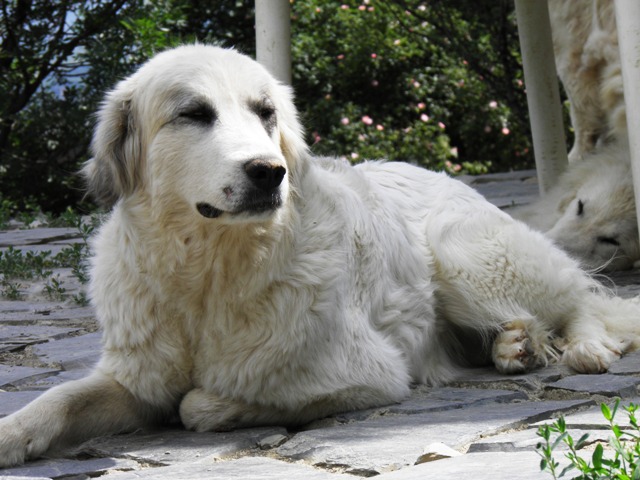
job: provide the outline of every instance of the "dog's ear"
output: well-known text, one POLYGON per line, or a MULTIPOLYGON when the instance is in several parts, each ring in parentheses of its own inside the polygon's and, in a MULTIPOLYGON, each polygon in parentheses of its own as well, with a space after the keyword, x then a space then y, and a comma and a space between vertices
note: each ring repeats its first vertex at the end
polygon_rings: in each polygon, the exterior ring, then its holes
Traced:
POLYGON ((304 138, 303 130, 298 118, 298 114, 294 104, 292 90, 288 85, 278 84, 276 93, 273 99, 276 107, 277 119, 280 135, 280 147, 288 163, 290 169, 299 173, 305 168, 309 154, 309 150, 304 138))
POLYGON ((110 208, 121 198, 131 193, 140 180, 139 175, 141 156, 141 145, 139 128, 136 123, 133 106, 134 89, 131 80, 124 80, 112 91, 108 93, 97 115, 97 123, 95 128, 91 146, 93 157, 86 162, 80 173, 85 177, 88 193, 103 207, 110 208))

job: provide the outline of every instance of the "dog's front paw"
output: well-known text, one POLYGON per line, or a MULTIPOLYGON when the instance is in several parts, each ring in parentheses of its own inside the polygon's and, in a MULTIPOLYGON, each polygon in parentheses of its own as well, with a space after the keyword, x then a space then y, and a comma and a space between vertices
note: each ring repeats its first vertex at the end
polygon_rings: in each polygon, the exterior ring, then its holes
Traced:
POLYGON ((190 391, 183 399, 180 405, 180 417, 182 422, 187 429, 199 432, 212 431, 227 431, 232 429, 237 426, 238 419, 242 412, 240 407, 237 403, 230 400, 224 399, 214 394, 206 392, 199 387, 190 391))
POLYGON ((492 359, 497 370, 502 373, 508 374, 521 373, 531 369, 539 362, 532 342, 523 323, 515 321, 503 326, 503 330, 499 333, 494 341, 492 351, 492 359))
POLYGON ((606 372, 612 363, 620 358, 622 352, 611 342, 606 342, 598 340, 591 340, 587 341, 573 341, 566 346, 561 360, 568 366, 581 373, 601 373, 606 372))
POLYGON ((46 439, 30 433, 21 425, 20 421, 13 416, 0 419, 0 468, 4 468, 22 464, 28 459, 37 457, 44 453, 49 447, 49 443, 46 439))

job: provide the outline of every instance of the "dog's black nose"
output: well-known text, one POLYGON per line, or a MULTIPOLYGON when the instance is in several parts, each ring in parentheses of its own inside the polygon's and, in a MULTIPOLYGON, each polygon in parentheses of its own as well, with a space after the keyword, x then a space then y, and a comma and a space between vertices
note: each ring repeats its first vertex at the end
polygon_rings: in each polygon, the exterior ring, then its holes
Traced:
POLYGON ((281 183, 287 170, 282 166, 270 160, 260 159, 256 159, 250 161, 245 164, 245 172, 253 184, 253 185, 262 190, 267 191, 277 188, 281 183))

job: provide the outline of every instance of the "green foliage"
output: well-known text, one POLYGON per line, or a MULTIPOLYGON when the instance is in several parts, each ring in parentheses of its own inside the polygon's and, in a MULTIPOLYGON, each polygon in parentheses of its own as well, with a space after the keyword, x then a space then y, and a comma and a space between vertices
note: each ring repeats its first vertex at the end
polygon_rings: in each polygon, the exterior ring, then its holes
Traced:
POLYGON ((293 4, 293 29, 294 85, 306 125, 311 127, 309 140, 315 152, 322 154, 338 154, 354 161, 381 157, 415 162, 431 168, 445 168, 453 173, 462 172, 478 173, 530 166, 532 161, 528 132, 527 112, 512 3, 503 1, 494 2, 486 9, 478 8, 477 2, 447 1, 348 1, 296 0, 293 4), (496 29, 502 31, 498 41, 495 34, 496 29))
MULTIPOLYGON (((478 2, 474 0, 296 0, 292 2, 293 81, 297 100, 313 151, 322 155, 339 155, 355 162, 368 158, 386 158, 409 161, 453 173, 499 171, 532 166, 527 113, 512 0, 478 2)), ((95 112, 105 92, 158 51, 179 43, 197 41, 233 46, 246 53, 254 54, 253 2, 234 0, 203 2, 195 0, 173 0, 18 2, 0 1, 2 16, 0 20, 0 191, 12 208, 0 204, 0 225, 7 222, 7 211, 41 210, 58 214, 70 207, 82 212, 94 207, 83 202, 82 184, 75 173, 88 157, 95 112)))
MULTIPOLYGON (((89 282, 88 269, 88 259, 90 255, 89 238, 100 221, 98 216, 92 217, 91 222, 87 223, 77 214, 69 210, 64 214, 50 222, 48 226, 57 226, 76 227, 81 237, 81 241, 73 244, 62 249, 57 255, 53 256, 50 251, 43 251, 36 253, 9 247, 0 253, 0 296, 14 301, 22 298, 22 281, 45 280, 44 289, 45 294, 52 300, 64 300, 67 295, 67 291, 59 274, 54 274, 54 269, 65 268, 70 268, 72 273, 78 280, 83 285, 89 282)), ((80 305, 88 305, 88 300, 84 291, 73 296, 73 300, 80 305)))
POLYGON ((610 430, 613 434, 607 442, 608 450, 613 452, 613 458, 605 456, 605 448, 602 443, 597 443, 589 460, 585 460, 578 452, 587 445, 588 434, 584 434, 581 438, 575 441, 568 432, 564 418, 560 418, 552 424, 539 427, 537 434, 543 439, 537 446, 537 452, 541 456, 540 467, 541 471, 547 471, 555 479, 560 478, 572 470, 576 470, 582 474, 574 478, 585 480, 607 479, 628 480, 640 480, 640 430, 636 416, 639 406, 632 403, 624 408, 627 412, 631 429, 625 431, 618 425, 614 421, 620 402, 617 398, 612 410, 606 403, 601 403, 601 410, 604 417, 608 422, 610 430), (568 447, 568 451, 564 456, 571 462, 559 472, 560 464, 554 457, 554 450, 562 443, 568 447))

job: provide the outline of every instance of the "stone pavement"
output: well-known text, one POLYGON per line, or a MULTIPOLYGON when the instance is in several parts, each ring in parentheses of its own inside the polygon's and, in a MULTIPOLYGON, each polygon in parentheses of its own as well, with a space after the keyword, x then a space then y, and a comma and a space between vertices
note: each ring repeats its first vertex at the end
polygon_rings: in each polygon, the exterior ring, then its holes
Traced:
MULTIPOLYGON (((594 441, 608 439, 608 428, 598 404, 621 396, 623 403, 640 402, 640 353, 633 353, 618 361, 606 375, 578 375, 561 366, 551 366, 526 375, 504 376, 489 368, 473 369, 449 385, 439 388, 416 387, 407 401, 382 408, 348 413, 315 422, 297 431, 276 426, 219 433, 192 433, 175 427, 95 439, 60 457, 31 462, 21 467, 0 470, 0 478, 25 478, 202 479, 270 479, 295 478, 336 480, 377 475, 380 480, 394 480, 458 478, 480 480, 508 480, 552 478, 539 470, 539 459, 535 451, 537 426, 563 414, 574 439, 587 432, 594 441)), ((0 417, 11 413, 52 386, 86 375, 99 356, 100 336, 90 307, 80 307, 71 300, 53 301, 44 297, 42 282, 25 282, 22 287, 25 298, 19 301, 0 300, 0 417)), ((531 201, 538 194, 533 171, 463 178, 502 208, 531 201)), ((79 239, 73 229, 40 229, 0 232, 0 251, 11 245, 24 251, 58 250, 79 239)), ((610 276, 606 284, 625 297, 640 293, 640 273, 631 271, 610 276)), ((83 288, 67 269, 55 271, 70 296, 83 288)))

